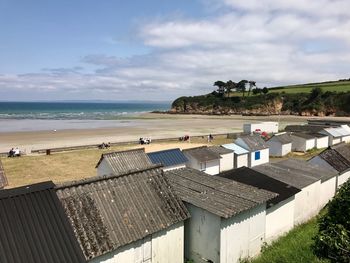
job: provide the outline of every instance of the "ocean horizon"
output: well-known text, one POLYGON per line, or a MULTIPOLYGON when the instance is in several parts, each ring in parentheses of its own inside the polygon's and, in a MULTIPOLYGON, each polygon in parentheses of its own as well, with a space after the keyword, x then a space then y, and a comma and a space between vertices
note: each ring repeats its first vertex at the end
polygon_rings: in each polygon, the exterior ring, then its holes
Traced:
POLYGON ((91 129, 106 128, 134 126, 137 122, 134 118, 144 113, 155 111, 160 111, 169 110, 171 102, 70 102, 61 102, 0 102, 0 132, 13 132, 34 131, 55 130, 80 129, 91 129))
POLYGON ((99 102, 90 102, 82 101, 76 102, 72 101, 46 102, 4 102, 0 102, 0 120, 79 120, 117 120, 125 117, 129 115, 133 116, 142 113, 154 111, 164 111, 170 109, 171 103, 169 102, 105 102, 107 101, 99 102))

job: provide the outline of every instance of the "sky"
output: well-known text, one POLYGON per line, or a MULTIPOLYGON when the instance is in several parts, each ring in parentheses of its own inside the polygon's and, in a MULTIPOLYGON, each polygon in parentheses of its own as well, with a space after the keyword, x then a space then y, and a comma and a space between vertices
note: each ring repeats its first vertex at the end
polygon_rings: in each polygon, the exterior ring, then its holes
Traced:
POLYGON ((255 80, 259 87, 312 82, 350 78, 350 0, 176 0, 123 1, 119 0, 62 0, 58 1, 44 0, 0 0, 0 100, 24 101, 47 100, 172 100, 180 96, 197 95, 210 92, 214 89, 213 83, 218 80, 232 80, 237 82, 242 79, 255 80))

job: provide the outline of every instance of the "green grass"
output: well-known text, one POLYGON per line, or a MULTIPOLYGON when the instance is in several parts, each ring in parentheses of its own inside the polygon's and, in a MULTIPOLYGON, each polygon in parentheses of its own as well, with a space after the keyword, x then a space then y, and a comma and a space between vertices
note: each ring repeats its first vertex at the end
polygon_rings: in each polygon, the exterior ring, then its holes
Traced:
POLYGON ((312 237, 316 235, 318 227, 317 226, 316 218, 315 218, 304 224, 297 226, 286 235, 280 238, 272 244, 264 248, 261 255, 254 259, 250 261, 244 261, 242 262, 257 263, 305 263, 330 263, 326 260, 321 260, 316 257, 313 253, 311 247, 313 243, 312 237))
MULTIPOLYGON (((335 92, 349 92, 350 90, 350 81, 335 81, 331 82, 317 83, 312 83, 296 85, 283 86, 277 87, 273 87, 269 89, 269 93, 283 93, 281 92, 290 93, 310 93, 312 89, 316 87, 320 87, 324 92, 328 91, 335 92)), ((239 92, 232 92, 230 95, 231 97, 236 96, 242 96, 243 94, 239 92)), ((252 93, 251 96, 253 95, 252 93)))

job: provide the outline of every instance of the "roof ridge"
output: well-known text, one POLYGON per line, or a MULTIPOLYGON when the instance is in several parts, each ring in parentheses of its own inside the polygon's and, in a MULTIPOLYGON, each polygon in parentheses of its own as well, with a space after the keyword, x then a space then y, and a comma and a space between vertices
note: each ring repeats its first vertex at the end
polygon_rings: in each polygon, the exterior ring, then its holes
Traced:
POLYGON ((150 152, 146 153, 149 154, 158 153, 172 151, 176 150, 180 150, 181 152, 181 149, 179 148, 173 148, 171 149, 167 149, 158 151, 150 152))
POLYGON ((42 182, 29 185, 22 186, 14 188, 0 190, 0 199, 14 197, 27 194, 41 191, 46 190, 52 189, 56 186, 55 185, 52 181, 44 181, 46 182, 42 182))
POLYGON ((114 174, 100 176, 96 176, 84 179, 59 183, 55 185, 55 190, 81 185, 89 184, 101 181, 117 178, 125 176, 144 172, 161 168, 164 165, 158 164, 154 164, 149 167, 141 170, 131 170, 124 173, 118 175, 114 174))
POLYGON ((103 153, 102 156, 110 155, 113 154, 118 153, 122 153, 135 151, 139 151, 143 150, 141 151, 145 152, 145 148, 144 147, 142 148, 138 148, 125 150, 119 151, 115 151, 107 153, 103 153))

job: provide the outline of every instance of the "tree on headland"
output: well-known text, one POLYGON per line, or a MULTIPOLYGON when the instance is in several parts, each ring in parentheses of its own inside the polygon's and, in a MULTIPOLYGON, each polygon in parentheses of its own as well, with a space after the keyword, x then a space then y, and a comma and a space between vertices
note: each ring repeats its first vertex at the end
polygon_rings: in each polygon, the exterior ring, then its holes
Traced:
POLYGON ((251 92, 254 86, 255 88, 256 86, 256 82, 254 81, 249 81, 248 98, 249 97, 251 92))
POLYGON ((267 94, 269 91, 267 87, 264 87, 262 90, 263 95, 264 94, 267 94))
POLYGON ((231 80, 230 80, 226 82, 226 87, 225 85, 226 89, 227 97, 229 97, 232 90, 236 89, 237 84, 231 80))
POLYGON ((226 84, 225 82, 219 80, 215 82, 214 82, 213 86, 217 86, 218 87, 217 91, 220 95, 224 96, 226 84))
POLYGON ((242 80, 238 82, 237 85, 237 91, 239 91, 243 93, 243 97, 245 96, 246 86, 246 84, 249 82, 246 80, 242 80))

